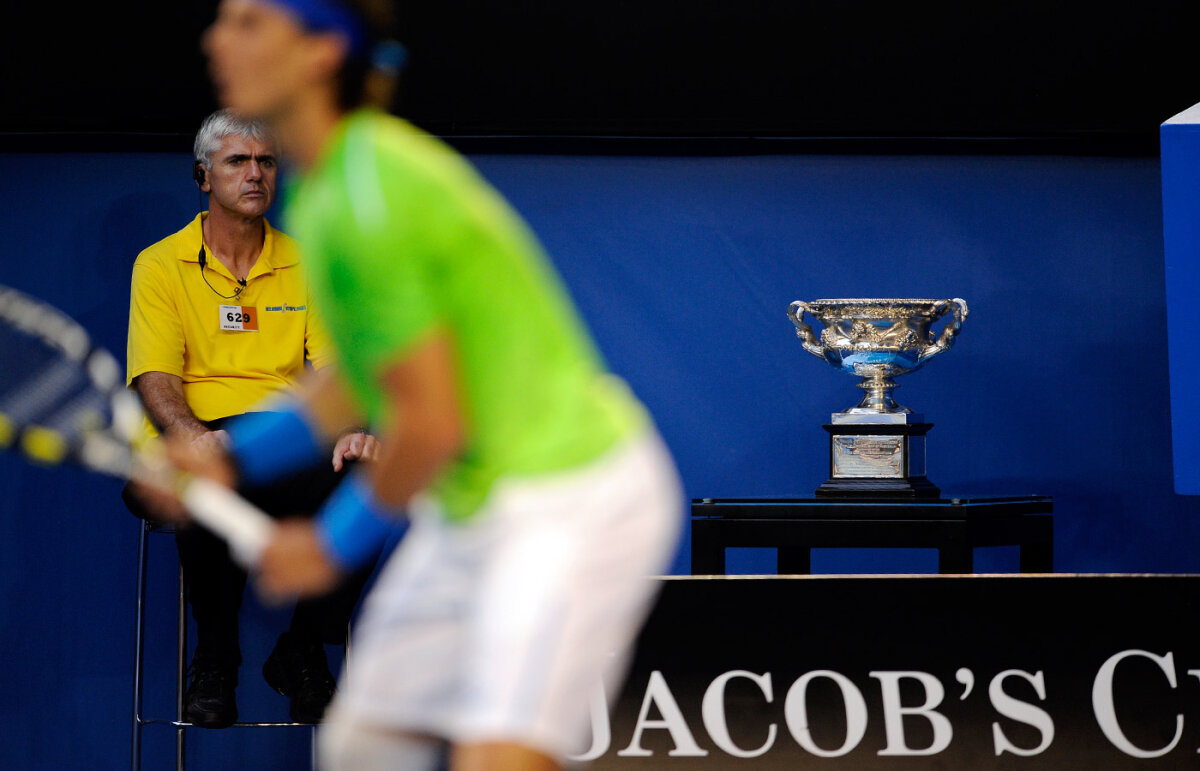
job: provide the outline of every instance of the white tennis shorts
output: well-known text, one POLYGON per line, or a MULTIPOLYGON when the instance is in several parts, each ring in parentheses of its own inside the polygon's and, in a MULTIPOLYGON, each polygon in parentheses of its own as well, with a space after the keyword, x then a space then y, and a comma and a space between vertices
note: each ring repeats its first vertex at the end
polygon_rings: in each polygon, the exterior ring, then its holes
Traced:
POLYGON ((676 548, 683 520, 683 503, 676 470, 660 438, 652 430, 582 469, 533 479, 507 479, 498 484, 479 513, 465 524, 448 523, 429 500, 413 501, 411 528, 366 599, 330 719, 351 721, 362 727, 433 734, 455 743, 501 741, 521 744, 560 758, 585 749, 589 727, 589 700, 602 680, 610 700, 617 696, 632 645, 658 588, 652 577, 664 571, 676 548))

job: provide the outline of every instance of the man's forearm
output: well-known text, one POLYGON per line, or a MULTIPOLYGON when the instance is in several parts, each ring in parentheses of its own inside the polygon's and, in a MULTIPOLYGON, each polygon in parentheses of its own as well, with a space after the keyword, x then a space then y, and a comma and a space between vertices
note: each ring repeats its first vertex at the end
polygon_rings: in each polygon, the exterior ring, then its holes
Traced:
POLYGON ((208 431, 207 426, 198 419, 187 404, 183 394, 181 378, 167 373, 157 372, 146 372, 136 377, 134 384, 147 414, 160 433, 187 439, 192 439, 208 431))

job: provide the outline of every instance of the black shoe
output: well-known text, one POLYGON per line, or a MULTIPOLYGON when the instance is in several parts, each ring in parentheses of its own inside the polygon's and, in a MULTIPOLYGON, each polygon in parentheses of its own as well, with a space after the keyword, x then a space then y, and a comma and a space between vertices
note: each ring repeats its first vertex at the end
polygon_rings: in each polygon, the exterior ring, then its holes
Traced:
POLYGON ((194 725, 205 728, 224 728, 236 722, 238 716, 235 695, 237 680, 237 668, 208 659, 194 659, 189 672, 191 680, 185 695, 185 716, 194 725))
POLYGON ((320 721, 335 692, 335 680, 329 669, 324 648, 319 642, 297 643, 289 632, 281 634, 272 652, 263 666, 263 677, 272 688, 290 700, 289 713, 293 721, 301 723, 316 723, 320 721))

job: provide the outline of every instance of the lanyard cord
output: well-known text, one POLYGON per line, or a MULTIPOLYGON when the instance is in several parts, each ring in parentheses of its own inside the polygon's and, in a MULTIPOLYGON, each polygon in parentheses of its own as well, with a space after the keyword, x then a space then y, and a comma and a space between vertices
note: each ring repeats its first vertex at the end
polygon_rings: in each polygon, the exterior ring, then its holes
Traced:
POLYGON ((198 260, 202 278, 206 284, 219 298, 237 300, 247 285, 246 279, 238 279, 239 287, 235 289, 233 295, 225 295, 216 290, 209 281, 205 273, 205 269, 207 262, 205 249, 202 242, 198 255, 198 260))

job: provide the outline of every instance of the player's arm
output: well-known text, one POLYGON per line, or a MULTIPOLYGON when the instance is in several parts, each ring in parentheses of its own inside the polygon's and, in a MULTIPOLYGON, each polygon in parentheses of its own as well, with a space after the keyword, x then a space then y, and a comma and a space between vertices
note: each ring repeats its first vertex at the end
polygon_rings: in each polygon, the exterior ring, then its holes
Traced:
MULTIPOLYGON (((364 422, 348 399, 336 392, 331 398, 336 399, 339 405, 340 413, 333 421, 340 421, 340 425, 332 422, 327 431, 336 436, 331 459, 334 472, 341 471, 347 461, 369 461, 378 459, 380 447, 377 439, 362 427, 364 422)), ((308 391, 327 390, 343 391, 335 382, 334 368, 330 366, 334 360, 333 348, 328 332, 319 314, 311 291, 307 297, 305 340, 305 355, 315 372, 308 381, 308 391)))
POLYGON ((381 383, 397 419, 385 436, 380 461, 371 470, 372 489, 379 501, 387 506, 402 507, 416 493, 429 485, 438 472, 462 450, 465 437, 465 424, 458 390, 452 338, 447 331, 438 329, 416 344, 404 359, 386 368, 381 377, 381 383))
POLYGON ((336 374, 335 367, 326 367, 317 371, 311 378, 302 398, 324 435, 336 437, 331 460, 334 472, 341 471, 345 462, 357 460, 372 461, 379 459, 381 446, 376 437, 361 427, 365 421, 336 374))
POLYGON ((349 427, 361 425, 365 419, 342 382, 336 366, 326 366, 309 374, 296 390, 298 402, 318 434, 330 441, 344 433, 349 427))
MULTIPOLYGON (((349 480, 324 507, 315 524, 305 521, 283 522, 263 553, 258 568, 260 587, 270 595, 284 597, 325 592, 336 583, 342 570, 351 567, 377 542, 382 531, 415 493, 429 485, 438 472, 464 447, 465 425, 457 391, 452 339, 447 332, 438 330, 421 339, 401 360, 385 368, 380 380, 397 420, 383 436, 381 458, 369 468, 369 476, 349 480)), ((323 407, 313 402, 314 413, 323 407)))

